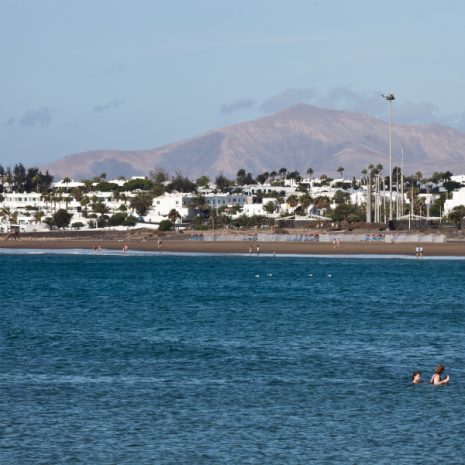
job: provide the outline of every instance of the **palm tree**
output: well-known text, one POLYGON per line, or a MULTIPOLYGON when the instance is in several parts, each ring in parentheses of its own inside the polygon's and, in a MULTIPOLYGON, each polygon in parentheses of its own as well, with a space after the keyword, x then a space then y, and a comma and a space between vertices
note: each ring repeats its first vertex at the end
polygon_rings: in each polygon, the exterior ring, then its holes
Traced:
POLYGON ((87 192, 91 192, 92 188, 92 180, 83 180, 84 187, 86 191, 87 192))
POLYGON ((292 208, 294 208, 298 205, 299 201, 296 195, 290 195, 287 199, 286 201, 288 205, 292 208))
POLYGON ((196 210, 201 211, 206 209, 207 203, 205 197, 202 193, 197 193, 196 195, 190 198, 190 206, 196 210))
POLYGON ((37 223, 41 223, 42 221, 43 216, 45 215, 43 211, 36 211, 34 214, 34 219, 36 222, 37 223))
POLYGON ((320 196, 316 198, 314 202, 314 207, 321 210, 321 209, 325 209, 329 208, 330 204, 331 203, 329 198, 326 196, 320 196))
POLYGON ((361 170, 362 178, 362 183, 366 182, 366 176, 368 172, 366 168, 365 168, 361 170))
POLYGON ((314 170, 310 167, 309 167, 306 172, 309 177, 311 178, 312 174, 313 176, 314 170))
POLYGON ((301 207, 304 212, 307 212, 312 200, 311 196, 307 194, 303 194, 299 199, 299 203, 301 207))
POLYGON ((337 172, 340 174, 341 178, 344 171, 344 168, 342 166, 338 166, 340 167, 337 169, 337 172))
POLYGON ((175 209, 171 209, 168 214, 168 218, 174 225, 176 222, 176 220, 181 218, 181 216, 177 210, 175 209))
POLYGON ((63 184, 66 184, 66 191, 68 194, 69 183, 73 182, 72 181, 69 177, 64 177, 63 182, 62 180, 63 184))
POLYGON ((96 213, 101 215, 99 216, 103 216, 105 214, 109 213, 110 210, 108 206, 104 203, 100 201, 98 202, 97 202, 92 205, 92 210, 96 213))

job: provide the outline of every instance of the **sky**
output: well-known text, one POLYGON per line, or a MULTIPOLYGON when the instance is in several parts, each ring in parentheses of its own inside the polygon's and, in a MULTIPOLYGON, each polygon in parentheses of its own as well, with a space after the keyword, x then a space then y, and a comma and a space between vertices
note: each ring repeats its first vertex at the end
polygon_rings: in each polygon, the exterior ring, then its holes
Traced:
POLYGON ((462 97, 465 74, 465 2, 458 0, 392 0, 388 2, 364 0, 0 0, 0 164, 8 167, 20 162, 28 166, 39 166, 71 154, 94 149, 140 150, 154 148, 203 133, 209 130, 261 117, 300 102, 327 108, 363 112, 385 120, 387 105, 380 93, 394 92, 393 124, 440 123, 465 131, 465 101, 462 97))

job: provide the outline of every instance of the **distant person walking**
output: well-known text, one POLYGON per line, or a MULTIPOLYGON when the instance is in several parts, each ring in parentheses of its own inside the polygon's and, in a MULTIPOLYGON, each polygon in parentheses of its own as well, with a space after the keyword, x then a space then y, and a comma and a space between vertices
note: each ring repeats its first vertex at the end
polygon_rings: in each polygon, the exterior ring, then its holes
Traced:
POLYGON ((258 257, 260 254, 260 247, 258 244, 256 247, 256 253, 258 257))
POLYGON ((421 246, 417 245, 415 250, 416 258, 418 259, 420 256, 420 247, 421 246))

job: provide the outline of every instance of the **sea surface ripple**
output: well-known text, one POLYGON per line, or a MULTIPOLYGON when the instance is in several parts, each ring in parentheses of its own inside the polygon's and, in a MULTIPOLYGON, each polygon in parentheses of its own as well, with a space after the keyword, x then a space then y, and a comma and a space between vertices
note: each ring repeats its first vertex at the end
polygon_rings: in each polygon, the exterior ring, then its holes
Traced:
POLYGON ((449 463, 465 463, 465 394, 465 261, 342 259, 298 257, 156 256, 114 256, 4 253, 0 255, 1 280, 0 339, 0 463, 24 465, 83 464, 373 464, 437 464, 439 456, 449 463), (450 386, 435 388, 426 383, 414 387, 410 382, 411 373, 418 368, 428 380, 436 363, 444 363, 452 380, 450 386))

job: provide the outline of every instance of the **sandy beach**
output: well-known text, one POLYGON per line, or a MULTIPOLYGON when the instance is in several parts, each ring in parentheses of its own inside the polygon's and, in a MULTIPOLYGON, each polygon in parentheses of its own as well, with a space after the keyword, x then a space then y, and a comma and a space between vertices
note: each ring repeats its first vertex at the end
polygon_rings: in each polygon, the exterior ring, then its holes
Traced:
MULTIPOLYGON (((255 256, 257 243, 260 248, 260 254, 287 254, 344 255, 369 255, 373 254, 384 255, 399 255, 414 256, 416 243, 399 243, 343 242, 341 247, 336 248, 330 243, 307 242, 303 243, 294 242, 236 241, 215 242, 203 241, 194 241, 176 236, 172 238, 162 238, 162 245, 158 247, 157 238, 118 240, 62 239, 46 239, 40 240, 32 239, 0 241, 0 249, 83 249, 92 250, 95 245, 99 244, 103 250, 122 250, 124 245, 128 245, 128 250, 194 253, 248 254, 251 245, 255 256)), ((423 243, 423 256, 465 256, 465 242, 457 241, 442 244, 438 243, 423 243)))

